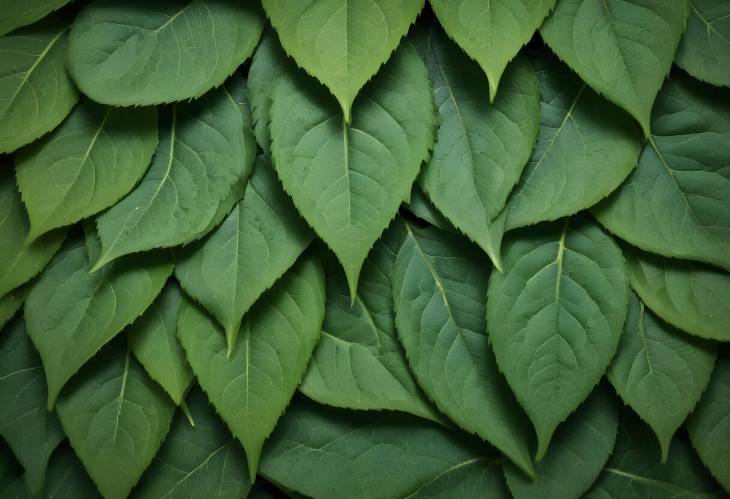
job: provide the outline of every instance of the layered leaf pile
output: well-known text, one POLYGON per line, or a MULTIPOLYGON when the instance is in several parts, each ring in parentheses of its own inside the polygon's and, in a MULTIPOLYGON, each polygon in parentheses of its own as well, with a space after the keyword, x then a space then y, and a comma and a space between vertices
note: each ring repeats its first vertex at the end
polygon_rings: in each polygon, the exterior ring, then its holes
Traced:
POLYGON ((524 499, 721 498, 730 495, 730 2, 717 0, 8 0, 0 3, 0 497, 15 498, 509 498, 524 499))

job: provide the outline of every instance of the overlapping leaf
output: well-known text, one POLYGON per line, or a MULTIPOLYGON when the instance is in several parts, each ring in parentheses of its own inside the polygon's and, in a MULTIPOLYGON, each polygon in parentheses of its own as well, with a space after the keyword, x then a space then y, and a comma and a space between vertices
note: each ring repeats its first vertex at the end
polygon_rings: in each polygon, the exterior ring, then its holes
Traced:
POLYGON ((0 14, 0 37, 20 27, 25 26, 43 18, 50 13, 58 9, 71 0, 7 0, 3 5, 3 10, 0 14))
POLYGON ((716 85, 730 86, 730 4, 722 0, 691 0, 691 9, 687 24, 687 28, 681 41, 676 56, 675 63, 697 79, 716 85))
POLYGON ((16 313, 21 308, 30 289, 31 284, 26 284, 8 293, 0 298, 0 328, 2 328, 16 313))

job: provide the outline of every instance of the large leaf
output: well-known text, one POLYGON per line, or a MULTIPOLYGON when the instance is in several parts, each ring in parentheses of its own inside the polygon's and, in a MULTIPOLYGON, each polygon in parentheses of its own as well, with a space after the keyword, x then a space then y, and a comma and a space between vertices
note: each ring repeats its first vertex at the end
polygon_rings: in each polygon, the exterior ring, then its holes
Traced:
POLYGON ((47 395, 47 388, 41 361, 28 336, 22 318, 16 318, 7 328, 0 337, 0 434, 7 441, 25 470, 25 479, 33 493, 38 494, 43 487, 47 464, 52 453, 64 436, 56 414, 46 411, 47 395))
POLYGON ((221 225, 207 238, 183 249, 176 267, 176 275, 186 292, 209 311, 224 328, 229 351, 233 349, 244 315, 256 301, 262 293, 271 287, 277 279, 291 267, 313 238, 313 234, 298 214, 290 199, 284 192, 269 162, 264 157, 259 157, 242 199, 233 209, 221 225))
POLYGON ((66 36, 67 27, 52 16, 40 22, 0 38, 0 153, 10 152, 36 139, 56 127, 68 114, 78 99, 78 93, 65 70, 66 36))
POLYGON ((473 462, 480 462, 474 473, 486 472, 491 463, 489 448, 482 448, 463 436, 434 423, 408 415, 393 413, 354 412, 317 405, 300 397, 285 414, 268 444, 261 463, 261 470, 265 477, 308 496, 334 498, 360 498, 405 497, 437 479, 473 462))
POLYGON ((263 28, 263 17, 254 2, 243 1, 197 0, 172 1, 166 0, 150 0, 140 3, 134 0, 94 0, 78 14, 69 37, 69 71, 80 89, 94 100, 106 104, 121 106, 158 104, 200 97, 212 88, 220 85, 241 64, 252 54, 263 28))
POLYGON ((440 473, 421 485, 414 491, 406 497, 410 499, 440 499, 448 497, 468 498, 487 497, 491 499, 508 499, 512 498, 502 475, 500 458, 478 457, 454 465, 445 471, 440 473))
POLYGON ((638 298, 632 294, 628 316, 618 351, 607 373, 608 378, 622 399, 645 421, 651 426, 659 441, 662 461, 666 462, 673 435, 694 408, 709 383, 716 357, 716 345, 689 336, 662 321, 649 312, 638 298))
POLYGON ((149 169, 140 183, 129 195, 98 218, 97 222, 102 248, 102 255, 95 265, 95 269, 122 255, 162 247, 169 247, 188 243, 203 236, 220 222, 241 197, 255 157, 255 144, 251 131, 245 128, 241 110, 227 87, 221 87, 198 100, 165 108, 162 117, 159 145, 149 169))
POLYGON ((245 448, 251 480, 255 478, 262 447, 288 404, 306 370, 308 360, 319 338, 324 312, 324 275, 319 261, 310 254, 305 256, 271 289, 262 296, 248 313, 238 336, 234 355, 228 356, 225 335, 213 320, 189 299, 184 300, 178 322, 180 339, 186 351, 188 360, 199 382, 218 412, 245 448))
POLYGON ((251 486, 247 472, 246 458, 242 448, 213 410, 205 396, 199 389, 193 389, 186 400, 196 426, 191 426, 186 416, 180 409, 173 422, 164 444, 147 470, 132 497, 143 499, 174 498, 190 498, 245 499, 251 486))
POLYGON ((139 316, 154 301, 173 269, 167 254, 142 255, 126 258, 95 273, 88 272, 91 266, 85 245, 78 237, 68 241, 36 283, 26 299, 25 316, 29 334, 42 358, 48 384, 48 407, 52 408, 61 389, 74 373, 105 344, 139 316))
POLYGON ((424 0, 320 0, 263 0, 262 4, 286 52, 294 58, 298 65, 325 84, 340 104, 346 123, 350 123, 353 102, 361 89, 378 71, 381 65, 387 61, 423 7, 424 0))
POLYGON ((657 100, 652 117, 652 134, 642 152, 637 167, 624 184, 594 211, 600 222, 619 237, 645 250, 667 256, 694 259, 717 265, 730 271, 730 212, 730 169, 727 164, 730 153, 730 90, 713 87, 684 76, 681 72, 675 72, 665 85, 657 100))
POLYGON ((540 117, 540 98, 537 78, 525 59, 517 59, 507 73, 499 96, 491 105, 485 90, 486 78, 477 65, 472 61, 436 27, 432 26, 428 32, 421 33, 418 39, 432 81, 434 98, 439 112, 440 122, 433 153, 419 180, 423 189, 439 211, 487 253, 497 268, 501 268, 500 249, 505 217, 500 214, 528 159, 537 134, 540 117))
POLYGON ((632 499, 636 498, 655 499, 677 498, 698 499, 715 499, 721 496, 717 486, 702 465, 686 440, 677 440, 673 446, 666 464, 660 462, 654 436, 636 417, 625 412, 621 421, 621 427, 614 451, 606 467, 592 489, 585 497, 589 499, 632 499))
POLYGON ((140 364, 135 360, 122 337, 111 343, 97 356, 70 382, 58 401, 58 414, 69 441, 105 499, 124 499, 156 454, 169 428, 175 406, 166 394, 146 373, 140 364))
POLYGON ((11 168, 4 164, 0 158, 0 235, 0 297, 28 281, 42 270, 61 246, 65 237, 65 231, 55 231, 31 243, 28 242, 29 228, 28 216, 22 203, 11 168))
POLYGON ((322 337, 311 359, 307 373, 299 388, 308 397, 320 403, 346 408, 365 410, 396 410, 407 412, 439 422, 441 418, 425 397, 411 373, 403 350, 398 341, 394 321, 394 313, 390 278, 395 257, 405 232, 403 222, 398 218, 384 234, 365 262, 354 303, 352 303, 344 274, 333 259, 329 259, 327 269, 325 318, 322 327, 322 337))
POLYGON ((715 85, 730 86, 730 3, 723 0, 691 0, 691 9, 687 24, 687 28, 681 41, 675 59, 675 63, 696 78, 715 85))
POLYGON ((30 239, 34 239, 52 229, 72 224, 97 213, 114 204, 135 186, 148 167, 157 143, 157 114, 154 108, 124 109, 107 107, 85 100, 75 108, 69 117, 49 135, 25 148, 16 157, 16 173, 18 185, 30 219, 30 239))
POLYGON ((419 229, 407 223, 407 233, 392 270, 392 278, 398 334, 417 380, 438 408, 461 427, 478 435, 502 451, 524 471, 531 474, 533 470, 529 452, 530 427, 528 422, 501 375, 489 346, 484 324, 486 291, 489 272, 489 262, 479 249, 460 236, 434 228, 419 229))
POLYGON ((127 330, 128 340, 132 352, 148 373, 150 377, 160 384, 176 404, 180 404, 193 379, 193 375, 187 363, 184 352, 177 337, 177 320, 182 298, 179 286, 174 279, 170 279, 158 297, 139 319, 135 321, 127 330))
POLYGON ((43 18, 50 13, 58 9, 70 1, 68 0, 6 0, 3 4, 3 9, 0 13, 0 36, 4 35, 20 27, 25 26, 43 18))
POLYGON ((271 130, 274 163, 284 186, 302 215, 337 256, 345 270, 351 294, 355 296, 360 268, 371 248, 394 216, 401 202, 407 198, 421 165, 431 147, 435 120, 433 105, 426 69, 412 46, 406 42, 363 90, 355 105, 352 124, 348 125, 342 118, 338 108, 322 87, 318 87, 300 71, 295 78, 284 78, 274 87, 271 130))
POLYGON ((29 291, 31 284, 29 283, 8 293, 0 298, 0 330, 11 319, 22 306, 29 291))
POLYGON ((481 0, 429 0, 434 12, 447 34, 459 44, 466 54, 477 62, 488 79, 489 99, 494 101, 500 81, 508 63, 531 38, 555 4, 557 0, 511 0, 492 2, 481 0))
POLYGON ((619 409, 616 398, 611 392, 610 388, 603 383, 556 433, 550 448, 544 458, 535 465, 535 479, 531 480, 513 466, 505 466, 505 475, 509 488, 516 499, 578 499, 588 490, 599 475, 612 452, 616 437, 619 420, 619 409))
POLYGON ((519 182, 509 198, 506 226, 511 229, 572 215, 595 204, 617 188, 635 167, 641 148, 639 129, 627 114, 601 97, 571 72, 553 56, 546 55, 533 60, 540 83, 541 97, 541 123, 535 147, 519 182))
POLYGON ((535 426, 538 439, 537 460, 544 456, 555 428, 570 415, 588 395, 601 378, 617 349, 628 307, 629 292, 623 257, 616 243, 598 227, 585 218, 575 218, 516 232, 506 239, 503 253, 505 268, 504 273, 493 273, 490 279, 487 303, 487 330, 500 368, 516 396, 535 426))
POLYGON ((650 116, 655 97, 669 71, 688 17, 690 0, 641 0, 628 2, 623 0, 560 0, 551 16, 546 20, 540 31, 543 38, 550 48, 594 89, 629 112, 640 124, 646 136, 650 136, 650 116))
POLYGON ((710 383, 697 408, 689 420, 687 426, 692 444, 703 462, 728 493, 730 493, 730 440, 728 436, 730 432, 730 358, 726 355, 718 360, 710 383))

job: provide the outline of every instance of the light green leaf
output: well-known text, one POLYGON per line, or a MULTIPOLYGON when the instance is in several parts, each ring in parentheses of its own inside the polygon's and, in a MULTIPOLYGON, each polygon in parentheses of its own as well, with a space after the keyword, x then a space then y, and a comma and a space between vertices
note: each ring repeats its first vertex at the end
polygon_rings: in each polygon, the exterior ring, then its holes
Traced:
POLYGON ((243 449, 216 414, 203 393, 196 387, 187 397, 187 403, 196 425, 191 426, 182 411, 178 410, 164 444, 147 470, 132 496, 139 499, 178 498, 188 498, 245 499, 251 486, 247 472, 246 458, 243 449))
POLYGON ((154 108, 123 109, 102 106, 85 99, 77 106, 66 120, 50 134, 20 151, 16 158, 16 177, 23 201, 28 209, 31 227, 29 236, 31 240, 53 229, 72 224, 93 215, 114 204, 135 186, 148 167, 157 143, 157 114, 154 108))
POLYGON ((698 406, 688 421, 687 427, 692 444, 705 465, 724 488, 726 492, 730 493, 730 440, 728 436, 730 432, 730 358, 726 355, 718 360, 710 383, 698 406))
POLYGON ((41 361, 28 336, 23 320, 19 317, 12 321, 0 337, 0 434, 7 441, 25 470, 25 479, 31 491, 36 495, 42 490, 49 458, 64 436, 56 414, 46 411, 47 395, 47 388, 41 361))
POLYGON ((260 155, 250 178, 243 197, 219 227, 205 239, 182 249, 175 272, 185 292, 206 308, 224 328, 229 351, 233 349, 244 315, 264 292, 291 267, 313 238, 313 234, 298 214, 290 199, 284 192, 268 160, 260 155))
POLYGON ((69 2, 69 0, 5 0, 3 3, 3 9, 0 13, 0 37, 20 27, 25 26, 41 19, 69 2))
POLYGON ((82 92, 98 102, 118 106, 158 104, 200 97, 211 89, 220 85, 252 54, 263 28, 263 17, 255 2, 242 1, 190 0, 175 2, 164 0, 150 0, 143 3, 127 2, 121 5, 115 0, 95 0, 84 7, 76 18, 69 36, 69 71, 82 92))
POLYGON ((95 485, 89 477, 71 447, 66 443, 62 443, 54 453, 49 463, 45 488, 42 497, 46 499, 69 499, 73 498, 84 499, 94 499, 100 497, 95 485))
POLYGON ((160 292, 172 270, 172 265, 167 254, 147 254, 126 258, 95 273, 89 273, 90 263, 83 241, 74 237, 66 243, 63 248, 36 282, 25 302, 25 317, 29 334, 42 358, 49 388, 48 407, 52 408, 61 389, 66 383, 100 348, 143 313, 160 292))
POLYGON ((394 217, 400 204, 408 197, 412 185, 431 146, 435 121, 432 98, 425 67, 412 46, 406 41, 372 81, 362 91, 355 105, 352 124, 347 125, 331 98, 300 71, 294 79, 284 78, 274 87, 271 130, 274 163, 286 191, 291 195, 298 210, 336 255, 345 269, 351 296, 355 295, 361 266, 373 245, 394 217))
POLYGON ((28 293, 30 290, 31 284, 29 283, 8 293, 0 298, 0 328, 10 321, 10 320, 22 306, 28 293))
POLYGON ((492 2, 481 0, 429 0, 436 16, 448 35, 459 44, 466 54, 477 62, 488 79, 489 99, 494 102, 501 78, 508 64, 531 38, 555 5, 556 0, 509 0, 492 2))
POLYGON ((646 136, 650 137, 650 116, 655 97, 668 73, 687 20, 690 0, 643 0, 635 2, 620 0, 560 0, 551 16, 547 18, 540 31, 543 38, 553 51, 595 90, 630 113, 640 124, 646 136))
POLYGON ((310 398, 318 402, 338 407, 365 410, 399 410, 439 422, 443 419, 425 397, 410 371, 405 355, 398 341, 395 328, 392 293, 390 279, 395 257, 405 233, 403 222, 398 218, 384 234, 365 262, 354 304, 351 299, 344 274, 333 259, 329 259, 327 268, 325 317, 322 329, 322 337, 312 357, 306 374, 299 389, 310 398))
POLYGON ((409 415, 395 413, 355 412, 318 405, 300 396, 286 412, 266 448, 261 465, 262 474, 268 479, 311 497, 344 498, 405 497, 444 474, 450 473, 479 460, 482 473, 490 473, 486 469, 491 463, 490 449, 480 447, 478 443, 432 422, 409 415))
POLYGON ((619 409, 616 398, 609 387, 602 383, 591 395, 588 399, 555 434, 550 448, 544 458, 535 465, 536 478, 532 481, 512 465, 505 466, 504 472, 509 488, 516 499, 578 499, 589 489, 601 472, 612 451, 616 438, 619 420, 619 409))
POLYGON ((700 80, 719 86, 730 86, 730 3, 723 0, 691 0, 691 8, 686 31, 683 36, 676 54, 675 63, 694 77, 700 80))
POLYGON ((584 498, 591 499, 632 499, 636 498, 657 499, 675 498, 680 499, 715 499, 722 497, 719 489, 697 458, 688 442, 678 439, 673 446, 666 464, 659 461, 657 444, 650 430, 646 427, 634 416, 625 411, 622 417, 620 431, 613 454, 598 480, 584 498))
POLYGON ((406 224, 407 235, 392 269, 392 281, 398 334, 416 379, 439 409, 462 428, 481 437, 496 447, 528 474, 533 472, 529 448, 530 428, 527 420, 498 369, 485 332, 485 300, 490 264, 479 249, 460 236, 434 228, 422 229, 406 224))
POLYGON ((177 337, 177 324, 178 314, 182 299, 180 288, 175 279, 170 279, 158 297, 150 306, 127 330, 129 346, 137 359, 145 369, 153 380, 160 384, 178 406, 181 402, 193 379, 193 375, 187 363, 184 352, 177 337))
POLYGON ((340 105, 346 123, 351 123, 351 110, 356 97, 362 88, 390 57, 424 5, 424 0, 320 0, 263 0, 262 4, 285 50, 302 68, 322 82, 336 98, 340 105))
POLYGON ((310 255, 305 256, 262 296, 248 313, 237 338, 235 353, 228 357, 225 335, 213 320, 189 299, 184 300, 179 316, 178 333, 190 364, 199 382, 220 415, 246 450, 250 479, 254 481, 263 445, 289 403, 306 369, 309 358, 319 338, 324 312, 324 277, 321 264, 310 255))
POLYGON ((24 145, 29 143, 55 128, 69 113, 78 99, 78 93, 66 72, 65 63, 67 28, 54 17, 49 18, 0 38, 0 153, 11 152, 24 145))
POLYGON ((131 253, 162 247, 170 247, 188 243, 203 236, 218 224, 240 199, 255 159, 255 143, 251 132, 245 126, 239 106, 226 88, 222 87, 195 101, 171 106, 162 112, 160 142, 149 169, 139 185, 124 199, 96 219, 102 247, 102 255, 95 265, 96 270, 115 258, 131 253))
POLYGON ((540 83, 541 97, 541 123, 535 147, 519 182, 510 196, 507 207, 507 230, 572 215, 597 203, 618 187, 635 167, 641 148, 639 129, 628 115, 598 95, 555 58, 547 55, 533 60, 540 83))
POLYGON ((659 441, 662 462, 666 462, 669 452, 670 444, 675 433, 696 405, 710 380, 716 357, 716 345, 694 338, 665 323, 653 315, 636 296, 632 294, 627 319, 617 353, 607 373, 608 378, 620 396, 654 431, 659 441))
POLYGON ((28 216, 22 203, 11 168, 0 159, 0 235, 0 297, 30 280, 44 268, 61 246, 66 235, 64 230, 52 232, 41 238, 29 244, 28 239, 29 227, 28 216))
POLYGON ((146 373, 142 367, 133 357, 122 337, 109 345, 84 368, 67 386, 58 401, 58 414, 69 441, 103 496, 107 499, 121 499, 126 497, 156 454, 169 429, 175 406, 166 394, 146 373))
POLYGON ((607 229, 621 238, 642 249, 666 256, 704 261, 730 270, 730 197, 730 170, 727 165, 730 154, 730 90, 713 87, 687 77, 680 72, 674 72, 659 95, 652 117, 652 134, 642 152, 637 167, 620 188, 594 209, 594 214, 607 229))
POLYGON ((526 59, 517 59, 507 72, 499 97, 491 105, 484 89, 487 85, 485 76, 476 64, 467 58, 457 46, 448 40, 440 29, 434 26, 417 38, 430 74, 435 102, 439 111, 440 123, 432 157, 419 178, 420 185, 439 211, 459 229, 484 250, 497 268, 501 268, 500 248, 505 218, 500 215, 509 194, 517 183, 528 159, 536 137, 540 120, 540 99, 538 81, 526 59))
POLYGON ((503 253, 505 268, 503 273, 493 273, 490 279, 487 303, 487 329, 498 364, 513 391, 535 426, 538 442, 537 461, 545 455, 554 431, 587 397, 601 378, 616 351, 628 309, 629 292, 623 257, 617 244, 592 222, 584 218, 575 218, 516 232, 506 239, 503 253))

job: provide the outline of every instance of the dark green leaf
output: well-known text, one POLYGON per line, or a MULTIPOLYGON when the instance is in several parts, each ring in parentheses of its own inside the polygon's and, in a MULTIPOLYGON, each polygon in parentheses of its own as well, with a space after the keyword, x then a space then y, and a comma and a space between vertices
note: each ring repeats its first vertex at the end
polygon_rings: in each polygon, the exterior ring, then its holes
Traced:
POLYGON ((676 56, 675 63, 696 78, 715 85, 730 86, 730 3, 724 0, 691 0, 691 8, 686 31, 680 43, 676 56))

